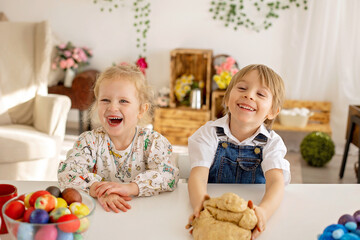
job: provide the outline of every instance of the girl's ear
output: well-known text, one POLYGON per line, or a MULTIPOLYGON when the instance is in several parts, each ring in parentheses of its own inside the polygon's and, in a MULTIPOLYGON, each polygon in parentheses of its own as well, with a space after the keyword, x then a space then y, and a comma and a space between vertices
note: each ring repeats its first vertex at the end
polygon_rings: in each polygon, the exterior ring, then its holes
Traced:
POLYGON ((278 109, 274 112, 276 113, 272 112, 271 113, 267 115, 267 119, 272 120, 278 115, 281 109, 279 108, 281 107, 277 108, 278 109))
POLYGON ((144 103, 140 105, 139 113, 138 115, 138 119, 141 119, 148 110, 149 108, 149 103, 144 103))

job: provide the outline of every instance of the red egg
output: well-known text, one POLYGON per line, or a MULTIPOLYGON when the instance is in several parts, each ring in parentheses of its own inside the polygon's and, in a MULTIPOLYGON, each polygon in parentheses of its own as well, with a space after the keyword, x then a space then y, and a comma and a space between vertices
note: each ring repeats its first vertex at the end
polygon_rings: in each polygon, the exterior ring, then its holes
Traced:
POLYGON ((35 208, 33 207, 31 207, 27 209, 24 214, 23 219, 24 222, 30 222, 30 216, 33 210, 34 212, 35 208))
POLYGON ((73 188, 65 188, 62 193, 62 197, 67 203, 69 205, 74 202, 82 202, 82 198, 80 193, 75 189, 73 188))
POLYGON ((49 192, 44 190, 39 190, 41 191, 37 191, 32 194, 29 200, 29 204, 30 206, 34 206, 34 204, 36 200, 38 197, 43 195, 50 194, 49 192))
POLYGON ((24 203, 25 198, 25 194, 23 194, 19 196, 18 199, 19 200, 23 201, 24 203))
POLYGON ((23 217, 25 211, 25 207, 23 203, 21 201, 15 200, 17 201, 13 201, 8 204, 6 209, 5 210, 5 214, 9 217, 15 220, 19 219, 23 217))
POLYGON ((72 214, 68 214, 60 217, 57 221, 59 229, 63 231, 64 232, 70 233, 75 232, 79 229, 80 225, 80 221, 76 215, 72 214), (68 221, 70 222, 67 222, 68 221))

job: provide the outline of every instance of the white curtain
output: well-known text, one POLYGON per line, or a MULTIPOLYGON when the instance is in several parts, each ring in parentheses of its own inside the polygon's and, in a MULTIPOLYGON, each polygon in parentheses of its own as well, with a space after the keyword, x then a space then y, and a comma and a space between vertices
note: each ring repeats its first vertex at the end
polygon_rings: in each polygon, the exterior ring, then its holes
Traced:
POLYGON ((345 144, 345 136, 349 104, 360 105, 360 1, 356 0, 308 0, 309 7, 307 11, 295 11, 290 17, 287 31, 289 31, 284 48, 284 57, 283 70, 286 89, 288 99, 296 99, 322 101, 328 101, 332 102, 331 123, 333 133, 332 137, 336 145, 336 151, 341 154, 345 144))

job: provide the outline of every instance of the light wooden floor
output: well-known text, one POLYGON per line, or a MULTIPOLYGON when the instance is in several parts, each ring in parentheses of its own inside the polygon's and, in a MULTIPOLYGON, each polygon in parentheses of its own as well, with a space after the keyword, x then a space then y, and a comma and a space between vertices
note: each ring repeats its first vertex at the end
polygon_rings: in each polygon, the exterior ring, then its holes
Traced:
MULTIPOLYGON (((347 162, 345 171, 344 178, 340 180, 339 177, 339 173, 342 159, 342 155, 335 155, 330 162, 323 167, 319 168, 310 166, 303 160, 300 153, 296 151, 289 151, 286 156, 286 159, 290 162, 292 179, 291 183, 328 183, 332 184, 337 183, 357 183, 357 180, 354 169, 354 163, 359 160, 357 155, 349 155, 347 162)), ((66 153, 73 145, 78 135, 78 130, 73 128, 67 128, 66 134, 61 155, 61 160, 65 160, 66 153)), ((187 147, 181 146, 174 146, 174 152, 177 152, 181 154, 187 154, 187 147)))

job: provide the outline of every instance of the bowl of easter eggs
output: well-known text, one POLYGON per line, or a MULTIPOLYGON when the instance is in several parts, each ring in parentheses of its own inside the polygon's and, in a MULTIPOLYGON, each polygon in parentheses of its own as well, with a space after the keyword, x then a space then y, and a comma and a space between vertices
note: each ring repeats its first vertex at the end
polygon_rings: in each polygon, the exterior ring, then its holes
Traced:
POLYGON ((91 224, 95 209, 96 204, 94 199, 84 192, 71 188, 65 188, 62 192, 57 186, 51 186, 43 190, 28 193, 12 199, 5 203, 2 209, 2 213, 9 233, 12 239, 25 240, 80 240, 85 239, 91 224))

